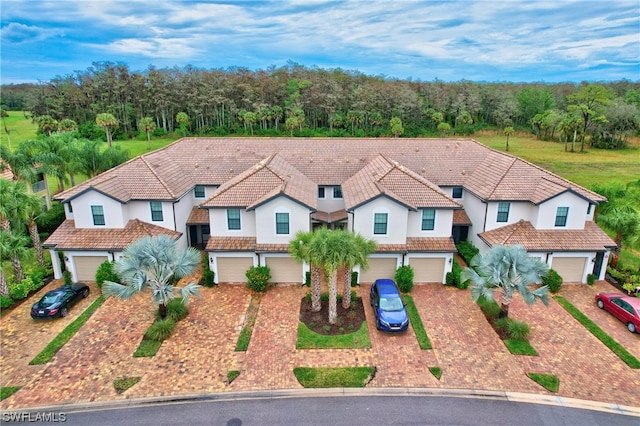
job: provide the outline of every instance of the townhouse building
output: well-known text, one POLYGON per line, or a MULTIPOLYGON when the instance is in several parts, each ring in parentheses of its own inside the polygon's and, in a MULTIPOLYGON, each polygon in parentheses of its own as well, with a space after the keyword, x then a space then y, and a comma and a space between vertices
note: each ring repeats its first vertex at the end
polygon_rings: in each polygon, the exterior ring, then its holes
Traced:
POLYGON ((376 252, 370 256, 370 269, 359 271, 359 282, 368 284, 377 278, 392 277, 398 266, 410 265, 415 269, 415 282, 444 283, 456 252, 455 244, 467 238, 483 251, 500 244, 523 244, 531 256, 536 256, 558 271, 566 282, 585 282, 590 273, 602 280, 610 251, 616 245, 593 221, 594 208, 606 198, 521 159, 487 147, 471 139, 183 138, 168 146, 133 159, 56 196, 65 206, 66 220, 44 243, 51 251, 56 276, 61 276, 63 267, 56 253, 63 252, 64 267, 70 271, 74 280, 93 280, 97 266, 106 260, 116 260, 130 243, 145 235, 168 234, 176 238, 180 247, 192 246, 204 250, 217 282, 244 282, 246 269, 255 265, 268 265, 275 283, 302 283, 309 266, 298 264, 288 253, 288 244, 298 231, 310 231, 320 226, 349 229, 377 242, 376 252))

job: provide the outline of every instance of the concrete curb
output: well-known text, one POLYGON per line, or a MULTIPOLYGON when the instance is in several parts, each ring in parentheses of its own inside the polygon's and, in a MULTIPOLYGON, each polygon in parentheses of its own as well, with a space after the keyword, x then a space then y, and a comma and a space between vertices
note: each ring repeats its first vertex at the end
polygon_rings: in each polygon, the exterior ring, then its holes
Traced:
POLYGON ((69 413, 76 412, 99 411, 164 404, 174 404, 210 401, 234 401, 264 399, 311 398, 346 396, 350 397, 373 396, 443 397, 485 399, 554 406, 603 412, 640 418, 640 407, 636 407, 548 395, 484 390, 426 388, 332 388, 330 389, 293 389, 266 391, 255 391, 220 393, 198 393, 169 396, 136 398, 132 399, 65 404, 18 409, 4 410, 4 412, 32 412, 55 411, 69 413))

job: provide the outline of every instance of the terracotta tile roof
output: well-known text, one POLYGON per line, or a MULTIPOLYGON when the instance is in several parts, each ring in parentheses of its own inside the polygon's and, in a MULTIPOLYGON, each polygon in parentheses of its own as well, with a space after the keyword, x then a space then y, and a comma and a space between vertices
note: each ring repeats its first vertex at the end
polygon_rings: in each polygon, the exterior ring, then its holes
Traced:
MULTIPOLYGON (((523 160, 487 147, 471 139, 421 139, 399 138, 389 139, 327 138, 185 138, 158 150, 129 161, 56 196, 60 200, 68 200, 90 188, 94 188, 122 202, 133 200, 175 199, 192 189, 195 184, 208 185, 223 185, 266 158, 271 158, 276 153, 290 167, 317 185, 342 185, 381 155, 397 161, 413 173, 438 186, 463 186, 484 199, 529 200, 536 204, 570 189, 594 203, 605 201, 603 197, 523 160)), ((386 189, 409 203, 411 197, 392 188, 395 172, 389 178, 386 189)), ((303 187, 285 188, 293 199, 299 199, 303 187)), ((308 197, 315 199, 317 195, 315 188, 308 197)), ((255 196, 256 200, 265 193, 255 196)), ((269 190, 276 188, 274 183, 269 190)), ((292 176, 293 183, 298 180, 292 176)))
POLYGON ((205 250, 206 251, 256 251, 256 237, 212 237, 209 238, 205 250))
POLYGON ((46 247, 54 248, 57 250, 84 250, 121 251, 140 238, 148 236, 168 235, 178 240, 182 233, 134 219, 129 221, 124 228, 76 228, 73 220, 65 220, 50 236, 43 244, 46 247))
POLYGON ((435 238, 423 237, 407 237, 407 244, 378 244, 376 247, 376 252, 393 252, 397 253, 416 252, 457 252, 453 239, 450 237, 435 238))
POLYGON ((472 223, 465 210, 463 209, 458 209, 453 211, 453 225, 472 225, 472 223))
POLYGON ((568 229, 560 230, 555 229, 549 230, 538 230, 528 221, 521 220, 519 222, 479 234, 479 237, 492 246, 521 244, 529 251, 602 251, 616 246, 614 241, 592 221, 587 221, 583 230, 568 229))
POLYGON ((194 206, 187 220, 187 225, 209 224, 209 210, 205 209, 194 206))
POLYGON ((278 253, 288 253, 288 249, 289 245, 287 244, 257 244, 256 247, 256 252, 278 253))
POLYGON ((385 195, 414 210, 423 207, 448 208, 460 208, 461 206, 438 187, 421 176, 400 164, 382 155, 379 155, 343 184, 343 192, 346 209, 350 210, 381 195, 385 195))
POLYGON ((311 218, 319 221, 325 223, 332 223, 337 222, 348 219, 347 211, 344 209, 336 211, 332 212, 317 211, 311 214, 311 218))
POLYGON ((313 209, 317 207, 317 185, 307 177, 288 163, 279 154, 274 154, 222 184, 214 193, 211 198, 201 205, 205 207, 245 207, 249 209, 255 208, 275 197, 283 194, 313 209))

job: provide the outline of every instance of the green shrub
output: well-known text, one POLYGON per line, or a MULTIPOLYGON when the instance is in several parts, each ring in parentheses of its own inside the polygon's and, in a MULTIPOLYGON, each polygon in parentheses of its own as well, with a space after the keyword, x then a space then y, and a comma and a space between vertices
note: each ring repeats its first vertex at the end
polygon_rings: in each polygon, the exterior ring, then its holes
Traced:
POLYGON ((10 296, 15 300, 20 300, 24 299, 28 295, 29 291, 27 287, 22 283, 18 283, 20 284, 15 284, 9 288, 10 296))
POLYGON ((119 283, 120 279, 118 275, 113 271, 114 262, 106 261, 100 265, 96 271, 95 277, 96 281, 98 287, 101 288, 103 283, 107 281, 119 283))
POLYGON ((453 286, 456 284, 455 279, 453 272, 447 272, 446 276, 445 277, 445 285, 448 286, 453 286))
POLYGON ((64 284, 72 284, 72 279, 70 271, 66 270, 65 270, 63 274, 63 280, 64 284))
POLYGON ((472 244, 472 243, 467 240, 459 242, 456 246, 458 252, 463 259, 469 264, 474 257, 479 254, 479 249, 472 244))
POLYGON ((175 328, 176 322, 170 318, 165 318, 167 319, 157 321, 148 328, 145 334, 145 339, 153 340, 161 342, 170 337, 173 332, 175 328))
POLYGON ((456 287, 460 289, 467 289, 470 283, 470 280, 462 281, 461 275, 462 273, 463 269, 455 259, 453 261, 452 267, 452 271, 454 279, 454 283, 456 287))
POLYGON ((270 269, 266 266, 252 266, 246 273, 247 281, 247 287, 252 290, 259 292, 263 292, 267 289, 269 280, 271 279, 270 269))
POLYGON ((500 307, 495 300, 489 300, 483 297, 480 297, 477 302, 481 309, 487 317, 492 318, 497 318, 500 313, 500 307))
POLYGON ((506 317, 495 320, 495 327, 505 330, 511 339, 521 341, 527 341, 530 331, 530 327, 524 322, 515 320, 511 318, 506 317))
POLYGON ((0 309, 5 309, 11 306, 14 302, 12 298, 8 296, 0 296, 0 309))
POLYGON ((170 300, 167 304, 167 318, 169 318, 176 322, 187 317, 189 313, 188 307, 184 304, 182 298, 175 298, 170 300))
POLYGON ((587 279, 587 284, 589 285, 593 285, 595 282, 596 278, 595 274, 588 274, 587 279))
MULTIPOLYGON (((324 302, 330 301, 329 300, 329 293, 327 292, 322 292, 320 296, 320 300, 324 302)), ((356 290, 352 290, 351 293, 351 301, 356 300, 357 296, 356 290)), ((308 293, 304 296, 309 303, 311 300, 311 295, 312 294, 308 293)), ((342 295, 341 293, 337 293, 337 300, 339 303, 342 299, 342 295)))
POLYGON ((204 285, 210 288, 214 286, 215 284, 215 273, 211 270, 207 266, 203 274, 204 285))
POLYGON ((358 285, 358 273, 357 271, 353 271, 351 274, 351 287, 359 286, 358 285))
POLYGON ((553 293, 557 293, 560 289, 563 282, 562 277, 554 269, 550 269, 548 275, 542 278, 542 282, 549 287, 549 291, 553 293))
POLYGON ((395 274, 395 280, 401 292, 405 293, 409 293, 412 289, 414 284, 414 272, 413 268, 409 265, 405 265, 398 268, 395 274))

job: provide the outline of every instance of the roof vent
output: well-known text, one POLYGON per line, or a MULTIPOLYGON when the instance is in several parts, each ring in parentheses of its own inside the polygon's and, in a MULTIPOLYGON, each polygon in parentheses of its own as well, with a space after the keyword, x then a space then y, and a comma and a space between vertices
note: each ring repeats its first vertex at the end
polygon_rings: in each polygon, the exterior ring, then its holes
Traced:
POLYGON ((466 171, 463 169, 461 173, 462 175, 466 175, 466 171))

